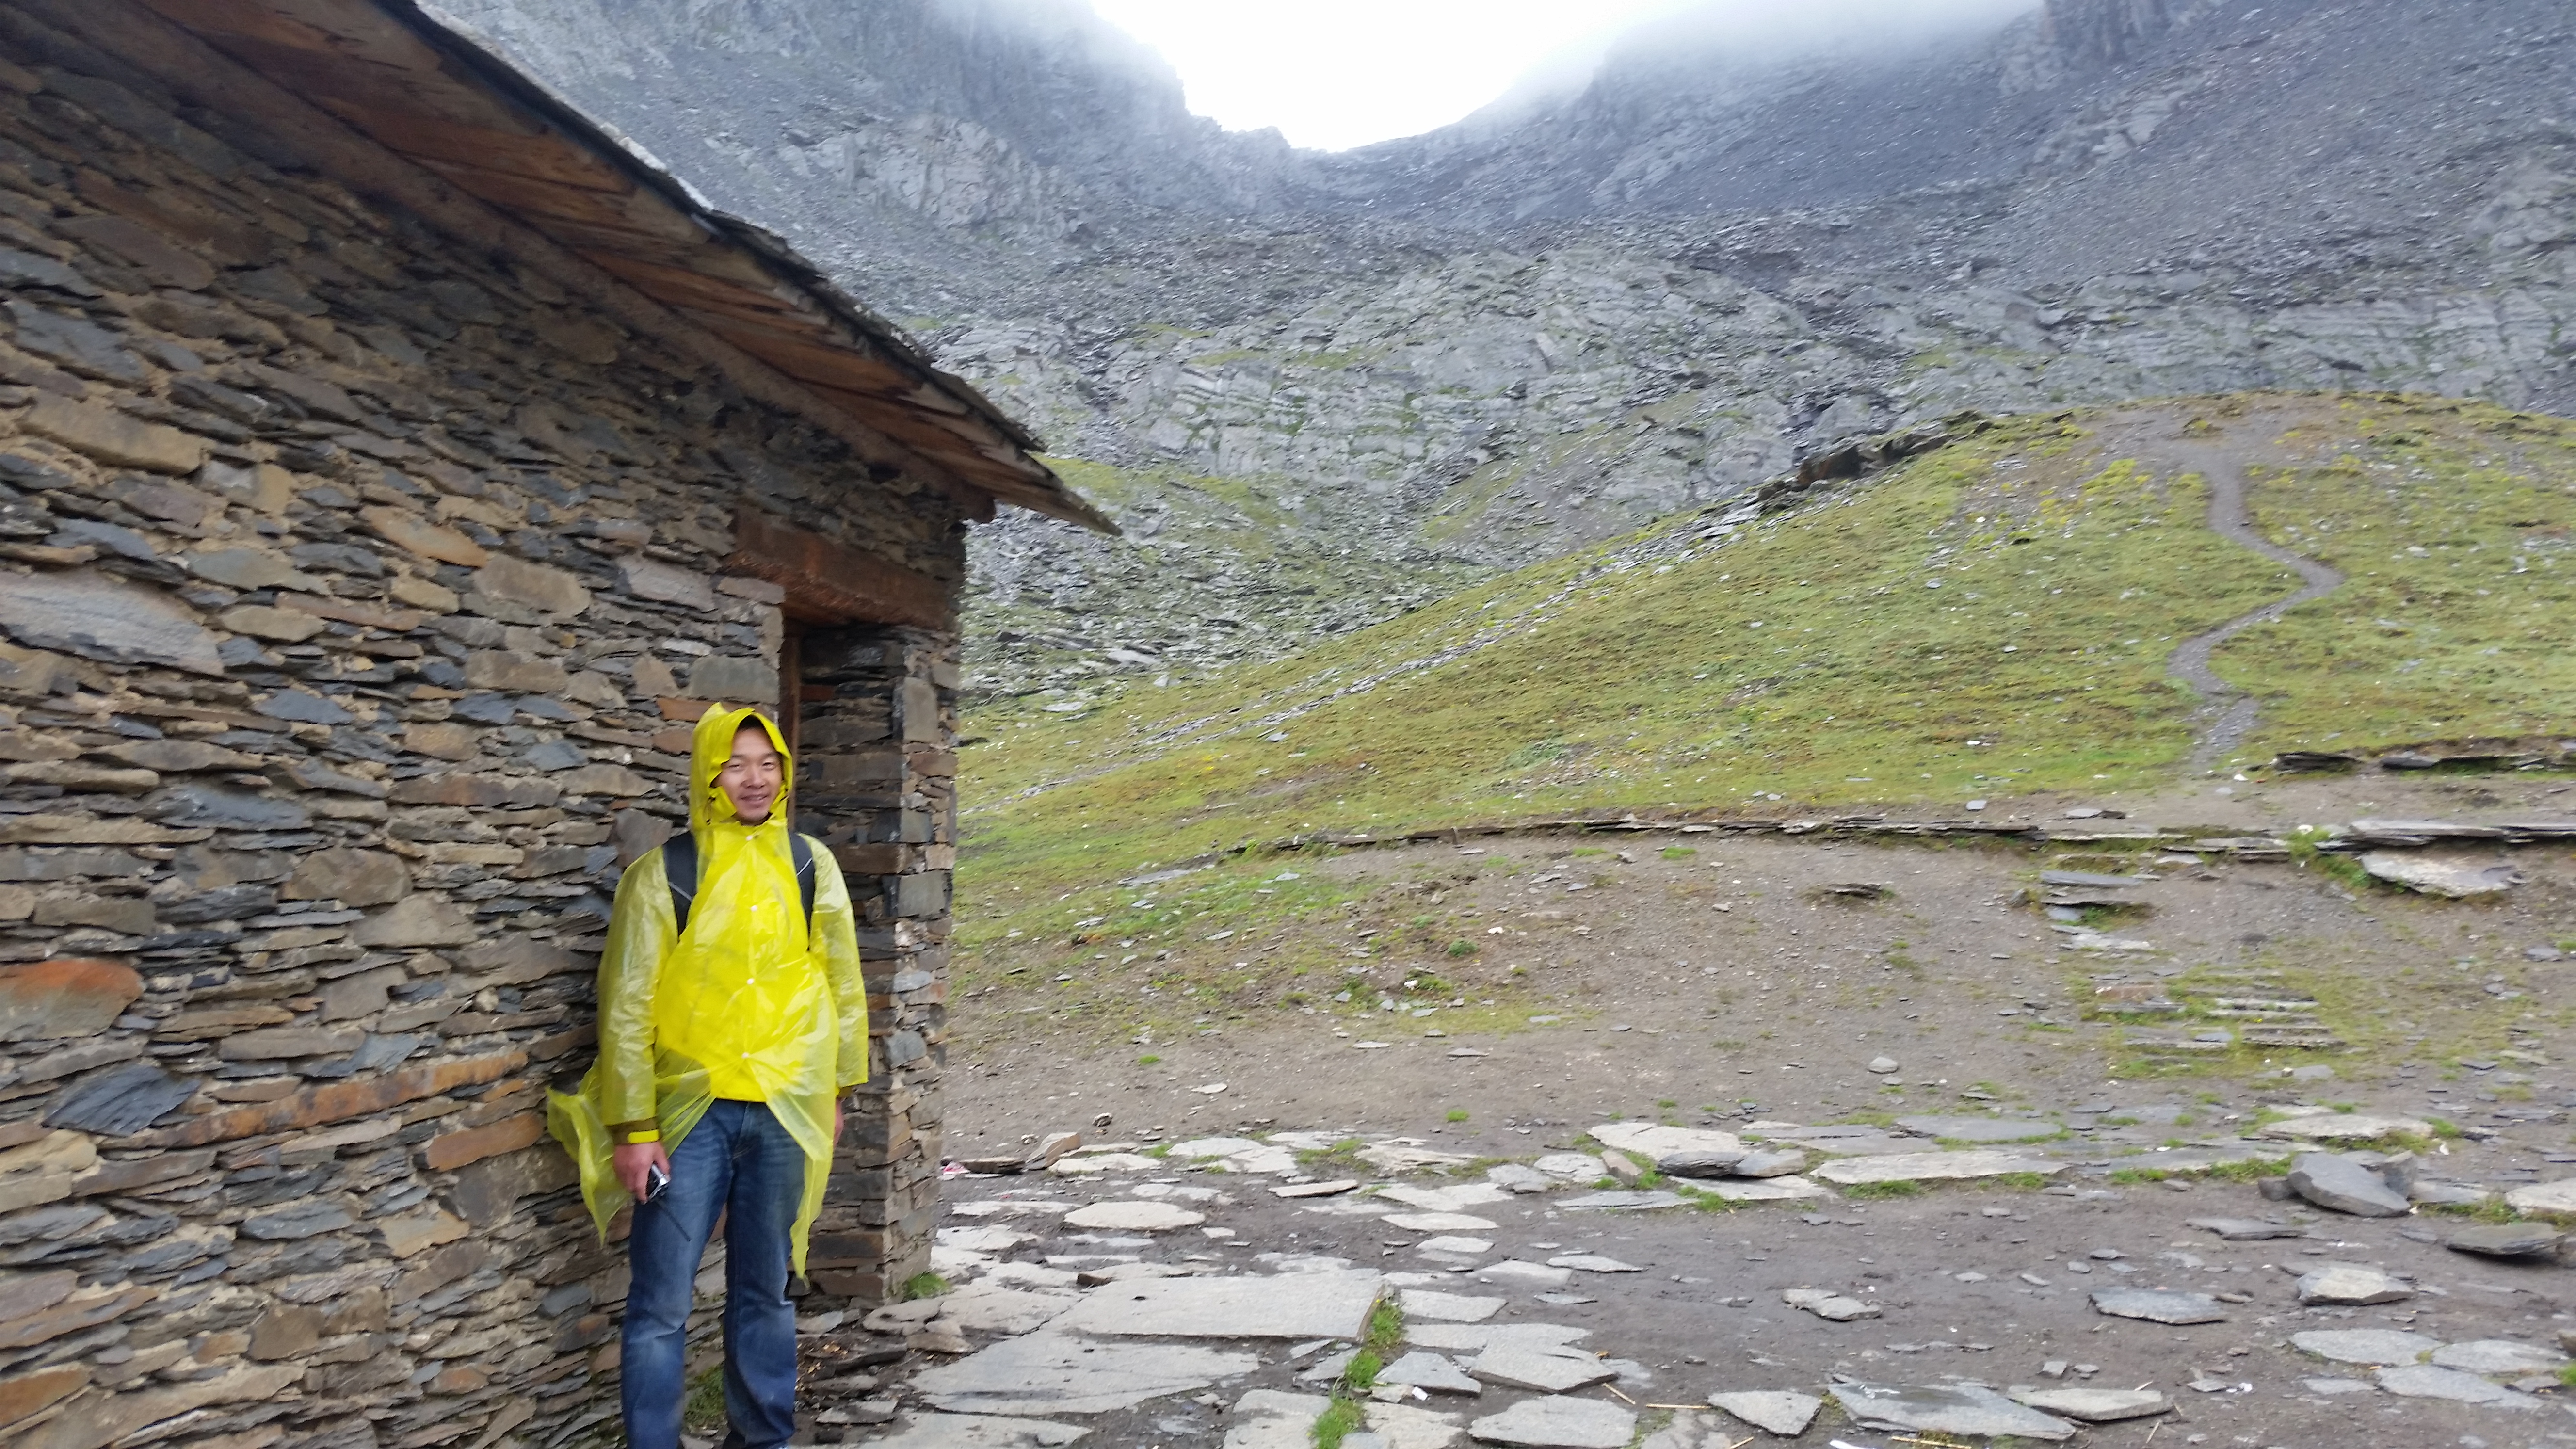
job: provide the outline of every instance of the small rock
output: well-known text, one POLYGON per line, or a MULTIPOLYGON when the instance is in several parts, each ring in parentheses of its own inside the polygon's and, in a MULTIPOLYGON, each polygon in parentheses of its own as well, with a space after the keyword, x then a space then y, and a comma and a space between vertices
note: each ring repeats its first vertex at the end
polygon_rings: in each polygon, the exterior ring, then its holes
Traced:
POLYGON ((1831 1322, 1846 1322, 1879 1317, 1881 1312, 1877 1306, 1857 1299, 1823 1290, 1799 1288, 1784 1290, 1782 1297, 1785 1303, 1831 1322))
POLYGON ((2563 1179, 2557 1181, 2528 1185, 2510 1190, 2505 1197, 2507 1205, 2519 1211, 2545 1213, 2576 1214, 2576 1179, 2563 1179))
POLYGON ((1821 1407, 1822 1400, 1816 1396, 1792 1391, 1736 1391, 1706 1395, 1708 1403, 1744 1422, 1779 1437, 1793 1438, 1805 1432, 1821 1407))
POLYGON ((1883 1075, 1901 1070, 1901 1063, 1890 1057, 1882 1055, 1870 1060, 1865 1069, 1874 1075, 1883 1075))
POLYGON ((1595 1254, 1572 1254, 1553 1257, 1547 1261, 1550 1266, 1600 1273, 1634 1273, 1644 1271, 1639 1267, 1611 1257, 1595 1254))
POLYGON ((2454 1233, 2444 1245, 2456 1251, 2490 1257, 2510 1258, 2539 1256, 2556 1253, 2566 1238, 2563 1232, 2545 1223, 2519 1222, 2515 1223, 2474 1225, 2454 1233))
POLYGON ((1658 1159, 1655 1164, 1656 1170, 1668 1176, 1696 1179, 1723 1177, 1734 1174, 1747 1154, 1743 1151, 1727 1152, 1685 1151, 1668 1154, 1658 1159))
POLYGON ((1646 1169, 1625 1154, 1615 1149, 1605 1149, 1600 1156, 1605 1173, 1624 1186, 1633 1188, 1641 1181, 1646 1169))
POLYGON ((963 1355, 971 1352, 974 1346, 955 1328, 939 1322, 933 1322, 908 1334, 905 1341, 907 1347, 916 1352, 946 1355, 963 1355))
POLYGON ((2295 1157, 2287 1182, 2298 1196, 2333 1211, 2368 1217, 2402 1216, 2412 1210, 2407 1198, 2390 1188, 2380 1175, 2350 1158, 2324 1153, 2308 1153, 2295 1157))
POLYGON ((2250 1219, 2232 1218, 2196 1218, 2188 1220, 2188 1225, 2215 1233, 2227 1241, 2251 1241, 2304 1237, 2307 1231, 2302 1227, 2250 1219))
POLYGON ((1069 1227, 1118 1231, 1157 1232, 1198 1225, 1205 1222, 1205 1215, 1178 1208, 1166 1203, 1150 1201, 1106 1201, 1084 1207, 1066 1215, 1064 1222, 1069 1227))
POLYGON ((1535 1194, 1547 1192, 1556 1182, 1545 1174, 1531 1167, 1515 1164, 1503 1164, 1488 1169, 1486 1176, 1488 1182, 1516 1194, 1535 1194))
POLYGON ((2303 1304, 2368 1305, 2401 1301, 2414 1295, 2414 1290, 2398 1279, 2378 1269, 2352 1264, 2330 1264, 2298 1278, 2297 1288, 2303 1304))

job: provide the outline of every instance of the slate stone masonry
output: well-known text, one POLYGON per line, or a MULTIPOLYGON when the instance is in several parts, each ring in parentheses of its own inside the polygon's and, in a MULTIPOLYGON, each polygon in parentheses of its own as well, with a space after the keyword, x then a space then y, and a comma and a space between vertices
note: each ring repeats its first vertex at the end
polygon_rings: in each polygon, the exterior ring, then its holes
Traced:
MULTIPOLYGON (((149 80, 12 8, 0 13, 0 737, 0 1429, 21 1449, 98 1449, 109 1444, 507 1449, 564 1442, 613 1415, 622 1254, 597 1242, 542 1122, 545 1083, 578 1072, 595 1046, 593 969, 617 872, 683 820, 688 726, 708 698, 776 700, 793 597, 726 567, 743 504, 934 581, 953 603, 963 569, 964 507, 942 481, 859 465, 840 441, 613 321, 561 272, 523 266, 320 176, 285 142, 177 104, 149 80)), ((846 1139, 813 1255, 818 1289, 872 1300, 925 1266, 937 1171, 954 791, 954 629, 819 623, 797 637, 802 827, 829 839, 863 913, 876 1077, 846 1139)))

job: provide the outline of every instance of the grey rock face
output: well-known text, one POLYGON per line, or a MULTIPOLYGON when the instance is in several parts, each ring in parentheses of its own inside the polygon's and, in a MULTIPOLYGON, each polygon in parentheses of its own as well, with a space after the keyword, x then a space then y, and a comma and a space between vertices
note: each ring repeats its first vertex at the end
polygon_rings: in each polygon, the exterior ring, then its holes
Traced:
POLYGON ((2337 1212, 2370 1217, 2402 1216, 2411 1210, 2407 1197, 2391 1189, 2377 1173, 2345 1157, 2320 1152, 2298 1155, 2287 1178, 2291 1190, 2308 1201, 2337 1212))

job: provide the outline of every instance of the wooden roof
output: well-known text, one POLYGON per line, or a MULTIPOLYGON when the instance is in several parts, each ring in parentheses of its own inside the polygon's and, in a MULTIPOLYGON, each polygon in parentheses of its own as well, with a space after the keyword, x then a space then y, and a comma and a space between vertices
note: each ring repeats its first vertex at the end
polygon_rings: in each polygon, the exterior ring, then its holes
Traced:
POLYGON ((818 409, 841 411, 954 479, 1011 504, 1114 534, 1115 526, 1039 460, 1040 442, 967 383, 934 367, 920 350, 765 228, 719 210, 642 149, 514 66, 485 40, 406 0, 142 0, 151 10, 253 72, 582 259, 793 382, 795 394, 818 409))

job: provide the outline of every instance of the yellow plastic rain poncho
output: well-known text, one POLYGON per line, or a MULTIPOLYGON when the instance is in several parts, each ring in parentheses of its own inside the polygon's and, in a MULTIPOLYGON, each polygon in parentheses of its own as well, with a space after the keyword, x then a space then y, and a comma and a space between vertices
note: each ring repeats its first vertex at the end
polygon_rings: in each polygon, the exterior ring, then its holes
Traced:
POLYGON ((585 1200, 604 1239, 612 1216, 632 1200, 613 1174, 611 1126, 656 1122, 665 1148, 674 1151, 716 1098, 764 1101, 807 1155, 804 1195, 792 1236, 794 1270, 801 1275, 829 1169, 833 1106, 838 1090, 867 1080, 868 1042, 865 990, 847 888, 826 846, 810 839, 817 879, 811 931, 804 916, 785 817, 794 768, 775 725, 752 709, 715 706, 695 726, 690 775, 690 825, 697 844, 699 879, 684 936, 677 933, 662 849, 650 851, 625 872, 617 890, 599 973, 599 1056, 574 1095, 550 1093, 550 1127, 579 1167, 585 1200), (715 781, 746 721, 759 721, 783 759, 779 804, 761 825, 742 825, 715 781))

